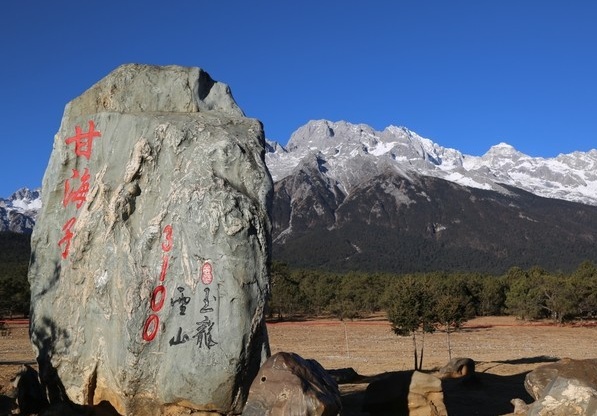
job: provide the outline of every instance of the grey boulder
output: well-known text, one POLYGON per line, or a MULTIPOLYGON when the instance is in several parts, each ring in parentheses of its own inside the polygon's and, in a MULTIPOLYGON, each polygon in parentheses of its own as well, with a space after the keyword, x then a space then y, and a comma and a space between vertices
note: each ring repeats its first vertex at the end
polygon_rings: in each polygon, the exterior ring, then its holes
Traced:
POLYGON ((537 400, 528 406, 527 415, 532 416, 593 416, 597 414, 597 360, 593 359, 580 360, 564 359, 555 363, 547 364, 536 369, 525 376, 525 389, 537 400))
POLYGON ((202 69, 173 66, 164 67, 130 64, 118 68, 66 106, 43 182, 43 205, 32 238, 32 257, 29 275, 32 297, 31 338, 38 355, 41 380, 53 404, 65 398, 83 406, 109 402, 121 415, 187 414, 190 409, 228 414, 241 412, 251 382, 269 353, 263 310, 269 291, 270 222, 268 216, 273 185, 264 161, 264 135, 261 122, 244 117, 226 85, 214 81, 202 69))

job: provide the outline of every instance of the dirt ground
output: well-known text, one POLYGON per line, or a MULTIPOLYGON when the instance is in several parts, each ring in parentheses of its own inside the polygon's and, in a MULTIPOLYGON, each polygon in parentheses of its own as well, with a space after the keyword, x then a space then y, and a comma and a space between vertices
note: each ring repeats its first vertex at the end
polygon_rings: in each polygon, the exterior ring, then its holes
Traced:
MULTIPOLYGON (((459 416, 486 415, 502 415, 514 411, 510 400, 517 397, 530 402, 522 384, 526 373, 543 364, 565 357, 577 359, 597 358, 597 324, 557 326, 547 322, 523 322, 510 317, 483 317, 469 321, 461 331, 451 334, 452 357, 469 357, 476 361, 477 383, 463 383, 459 380, 446 380, 443 385, 446 406, 450 415, 459 416)), ((340 385, 344 407, 343 416, 370 415, 360 410, 368 383, 388 373, 411 370, 413 366, 412 341, 411 337, 399 337, 393 334, 387 321, 381 315, 370 319, 343 321, 323 319, 289 322, 267 323, 272 353, 281 351, 294 352, 304 358, 315 359, 326 369, 353 368, 362 378, 352 384, 340 385)), ((0 336, 0 410, 10 390, 10 382, 23 363, 34 363, 34 355, 28 339, 27 325, 25 321, 10 322, 10 335, 0 336)), ((443 332, 425 335, 425 345, 423 369, 432 374, 448 362, 447 338, 443 332)))
POLYGON ((25 320, 18 320, 9 322, 9 335, 4 332, 0 333, 0 415, 4 415, 10 405, 10 403, 7 397, 12 391, 12 385, 11 381, 24 364, 35 364, 35 357, 29 340, 28 331, 28 322, 25 320))
MULTIPOLYGON (((480 317, 467 322, 462 330, 451 334, 452 357, 468 357, 476 361, 477 379, 476 383, 464 383, 460 380, 447 380, 443 382, 444 400, 449 414, 453 416, 467 416, 478 415, 491 416, 508 414, 514 411, 510 399, 521 398, 529 404, 532 400, 523 387, 525 375, 540 365, 566 357, 576 359, 597 358, 597 327, 594 323, 560 326, 547 322, 524 322, 511 317, 480 317)), ((304 358, 316 359, 325 369, 337 369, 351 367, 359 374, 365 376, 359 383, 340 385, 344 405, 343 416, 370 415, 360 410, 368 382, 379 378, 386 373, 412 370, 414 366, 412 338, 408 337, 398 337, 393 333, 387 320, 380 316, 372 319, 354 321, 322 320, 298 322, 269 323, 268 329, 272 353, 283 351, 295 352, 304 358)), ((446 333, 437 332, 425 335, 423 370, 433 374, 449 361, 446 333)))

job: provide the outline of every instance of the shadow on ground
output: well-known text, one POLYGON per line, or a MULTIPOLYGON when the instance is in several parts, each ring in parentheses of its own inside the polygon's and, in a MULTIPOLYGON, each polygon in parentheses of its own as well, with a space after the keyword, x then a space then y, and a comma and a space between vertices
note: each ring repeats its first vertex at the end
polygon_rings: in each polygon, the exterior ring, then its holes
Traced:
MULTIPOLYGON (((517 374, 504 376, 484 373, 477 373, 475 379, 465 381, 461 379, 449 379, 441 381, 444 394, 444 402, 449 415, 460 416, 496 416, 511 413, 515 410, 511 400, 515 398, 521 399, 527 403, 534 401, 524 388, 524 381, 527 371, 517 374)), ((367 386, 371 383, 381 381, 389 383, 394 383, 404 377, 399 373, 384 373, 370 377, 363 377, 348 384, 340 385, 343 407, 342 416, 395 416, 408 415, 407 403, 399 403, 388 398, 389 403, 385 409, 381 407, 373 410, 363 411, 367 386)), ((545 362, 541 360, 534 361, 537 357, 528 359, 522 363, 545 362)), ((383 390, 391 391, 392 384, 383 390)))
MULTIPOLYGON (((94 406, 85 406, 75 405, 71 403, 60 403, 52 405, 42 411, 39 415, 42 416, 120 416, 110 403, 104 401, 94 406)), ((4 395, 0 395, 0 416, 10 416, 14 415, 17 408, 14 398, 4 395)))
POLYGON ((533 400, 524 387, 524 380, 527 372, 519 374, 504 376, 482 373, 477 373, 475 379, 468 381, 464 381, 457 379, 442 380, 442 386, 444 393, 444 401, 449 415, 493 416, 507 414, 514 412, 514 407, 510 401, 516 397, 530 404, 533 400))
POLYGON ((495 361, 496 363, 517 365, 520 364, 536 364, 545 363, 556 362, 560 360, 560 358, 545 356, 535 356, 537 357, 532 357, 500 361, 495 361))

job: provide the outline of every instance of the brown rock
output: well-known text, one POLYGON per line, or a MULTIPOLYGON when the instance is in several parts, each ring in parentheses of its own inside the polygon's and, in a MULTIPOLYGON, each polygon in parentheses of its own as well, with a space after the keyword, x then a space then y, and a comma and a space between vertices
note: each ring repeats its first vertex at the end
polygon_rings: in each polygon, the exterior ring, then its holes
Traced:
POLYGON ((443 367, 439 371, 441 379, 454 378, 458 378, 469 379, 474 378, 475 372, 475 361, 469 358, 453 358, 443 367))
POLYGON ((529 406, 527 416, 542 416, 546 415, 555 416, 594 416, 597 412, 597 359, 576 360, 564 359, 554 363, 548 364, 540 367, 528 374, 525 379, 525 390, 537 400, 529 406))
POLYGON ((524 385, 528 393, 536 400, 540 398, 544 395, 546 387, 554 380, 558 377, 578 380, 584 385, 597 389, 597 359, 575 360, 566 358, 557 362, 544 365, 527 374, 524 385))
POLYGON ((408 400, 409 416, 447 416, 447 411, 443 399, 443 394, 441 380, 435 376, 415 371, 412 377, 409 389, 408 400))
POLYGON ((545 388, 543 396, 529 406, 527 416, 595 416, 597 413, 597 390, 591 387, 584 385, 581 381, 572 378, 570 379, 558 376, 557 378, 551 381, 549 385, 545 388))
POLYGON ((309 416, 328 416, 339 415, 341 408, 340 394, 336 383, 315 360, 306 360, 294 353, 280 352, 270 357, 262 366, 252 384, 249 391, 249 397, 242 414, 244 416, 290 416, 294 415, 309 416))

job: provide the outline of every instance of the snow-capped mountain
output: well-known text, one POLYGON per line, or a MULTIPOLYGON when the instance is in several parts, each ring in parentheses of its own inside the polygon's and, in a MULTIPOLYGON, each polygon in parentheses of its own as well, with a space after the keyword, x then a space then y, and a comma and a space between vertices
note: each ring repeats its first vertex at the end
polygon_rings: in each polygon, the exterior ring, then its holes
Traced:
POLYGON ((41 200, 40 189, 31 190, 27 188, 21 188, 6 199, 0 197, 0 231, 9 231, 23 233, 29 233, 32 231, 38 212, 41 207, 41 200))
POLYGON ((343 122, 313 121, 298 129, 285 147, 273 142, 268 143, 266 161, 275 182, 272 216, 273 257, 292 266, 303 268, 321 267, 336 271, 361 270, 395 272, 462 270, 501 273, 514 266, 527 267, 538 265, 550 270, 572 270, 584 260, 597 261, 597 151, 579 152, 548 159, 530 157, 503 143, 494 146, 485 155, 478 157, 463 154, 457 150, 443 147, 405 128, 391 126, 380 132, 368 126, 343 122))
MULTIPOLYGON (((322 267, 337 271, 362 270, 406 273, 419 271, 458 270, 501 273, 513 266, 526 267, 537 265, 550 270, 572 270, 585 260, 597 261, 597 150, 560 155, 554 158, 536 158, 523 154, 504 142, 494 146, 483 156, 466 155, 455 149, 446 148, 403 127, 391 126, 378 132, 367 125, 322 121, 312 121, 295 131, 286 147, 267 141, 265 159, 275 182, 271 216, 272 224, 273 258, 295 267, 322 267)), ((39 192, 22 189, 7 199, 0 199, 0 230, 31 232, 40 203, 39 192)))
POLYGON ((560 155, 554 158, 539 158, 525 155, 504 142, 494 146, 487 153, 480 157, 462 154, 459 150, 443 147, 403 127, 390 126, 382 131, 377 131, 366 125, 320 120, 310 122, 297 130, 291 137, 285 148, 276 143, 270 142, 266 156, 266 161, 275 182, 281 180, 303 165, 316 162, 325 171, 325 175, 348 195, 351 188, 369 177, 389 168, 397 171, 406 176, 413 173, 444 179, 464 186, 507 193, 506 184, 540 196, 597 205, 597 150, 560 155))

